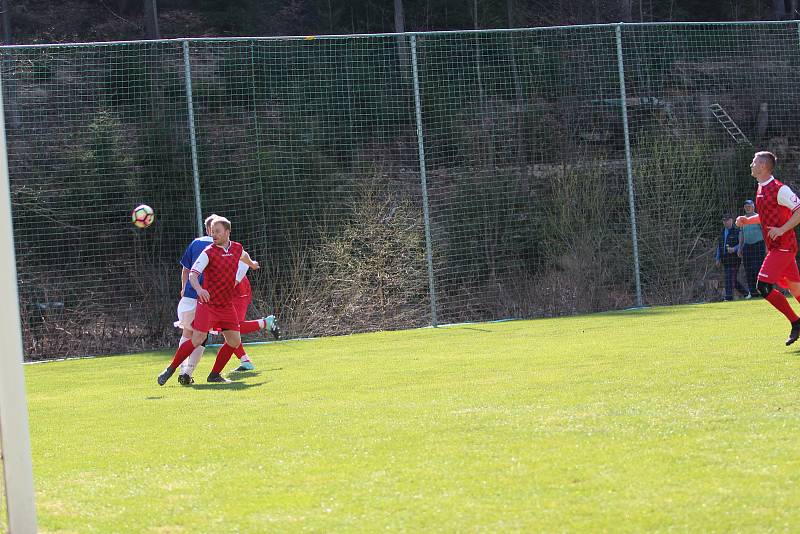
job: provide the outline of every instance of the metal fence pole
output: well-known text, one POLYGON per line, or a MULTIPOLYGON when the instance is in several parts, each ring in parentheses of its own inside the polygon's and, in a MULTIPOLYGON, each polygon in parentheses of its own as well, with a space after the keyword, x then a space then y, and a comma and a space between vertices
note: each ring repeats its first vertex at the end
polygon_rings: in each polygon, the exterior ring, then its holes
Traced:
POLYGON ((3 296, 3 305, 0 311, 0 320, 8 332, 0 358, 0 446, 2 456, 8 531, 15 534, 31 534, 37 531, 33 474, 23 367, 23 346, 22 342, 12 217, 4 117, 2 101, 2 88, 0 85, 0 197, 0 219, 2 223, 0 234, 0 248, 3 252, 0 262, 0 291, 3 296))
POLYGON ((199 172, 197 150, 195 126, 193 107, 192 84, 192 78, 189 51, 189 44, 187 40, 183 40, 182 44, 184 60, 185 84, 185 88, 187 103, 188 117, 192 162, 193 182, 196 213, 197 235, 201 236, 205 235, 203 220, 200 192, 199 172))
POLYGON ((637 306, 643 306, 640 270, 637 229, 636 220, 635 197, 632 166, 632 162, 627 107, 626 88, 625 84, 622 42, 622 23, 618 23, 615 30, 619 80, 624 137, 628 192, 634 270, 634 274, 637 306))
POLYGON ((412 65, 412 73, 415 107, 415 113, 419 160, 424 222, 428 271, 431 312, 431 323, 434 327, 438 325, 436 296, 432 254, 432 243, 430 225, 428 192, 427 191, 427 181, 422 121, 417 58, 416 35, 410 35, 410 42, 412 65))

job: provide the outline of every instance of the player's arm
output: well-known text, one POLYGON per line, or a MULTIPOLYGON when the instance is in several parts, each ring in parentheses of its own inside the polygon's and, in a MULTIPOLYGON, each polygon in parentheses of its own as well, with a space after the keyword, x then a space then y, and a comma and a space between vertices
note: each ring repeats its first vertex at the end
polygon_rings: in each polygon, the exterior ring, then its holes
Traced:
POLYGON ((184 290, 189 279, 189 276, 190 270, 185 267, 182 267, 181 280, 181 285, 180 294, 182 298, 184 295, 184 290))
POLYGON ((779 204, 792 210, 793 214, 786 223, 779 227, 773 227, 769 228, 768 235, 771 239, 775 239, 781 236, 788 231, 800 224, 800 200, 794 192, 788 186, 784 185, 779 189, 777 200, 779 204))
POLYGON ((240 262, 255 270, 259 269, 261 267, 257 261, 251 259, 250 255, 244 250, 240 258, 240 262))
POLYGON ((182 268, 181 277, 181 287, 180 294, 183 298, 185 289, 189 278, 189 273, 192 266, 194 262, 192 260, 192 244, 190 244, 185 250, 179 262, 182 268))
POLYGON ((738 216, 735 221, 735 225, 740 228, 747 225, 754 224, 760 224, 760 216, 757 214, 750 216, 738 216))
POLYGON ((210 295, 208 291, 201 286, 199 279, 209 262, 209 256, 203 251, 193 265, 188 277, 189 282, 198 294, 198 298, 200 301, 205 303, 209 301, 210 295))
POLYGON ((240 283, 244 278, 246 274, 249 269, 249 265, 248 265, 242 261, 239 261, 236 276, 236 284, 240 283))

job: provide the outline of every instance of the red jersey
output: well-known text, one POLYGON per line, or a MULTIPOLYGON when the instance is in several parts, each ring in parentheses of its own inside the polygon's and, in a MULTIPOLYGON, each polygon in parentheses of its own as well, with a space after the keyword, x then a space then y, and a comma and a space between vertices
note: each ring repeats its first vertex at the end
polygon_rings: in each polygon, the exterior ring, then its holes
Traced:
MULTIPOLYGON (((231 305, 233 298, 237 295, 236 286, 236 275, 239 262, 243 252, 243 246, 237 242, 231 240, 227 249, 211 244, 204 249, 202 254, 208 256, 208 261, 203 271, 203 282, 202 287, 208 291, 210 295, 209 305, 215 307, 222 307, 231 305)), ((203 263, 200 258, 196 264, 203 263)), ((198 272, 193 267, 193 271, 198 272)))
POLYGON ((797 197, 790 189, 777 179, 773 178, 767 182, 759 185, 756 197, 756 208, 759 215, 763 235, 767 250, 777 249, 786 252, 796 253, 798 249, 796 236, 794 229, 788 231, 775 240, 769 239, 767 235, 770 227, 779 227, 786 223, 800 204, 797 197), (787 207, 787 204, 793 207, 787 207))

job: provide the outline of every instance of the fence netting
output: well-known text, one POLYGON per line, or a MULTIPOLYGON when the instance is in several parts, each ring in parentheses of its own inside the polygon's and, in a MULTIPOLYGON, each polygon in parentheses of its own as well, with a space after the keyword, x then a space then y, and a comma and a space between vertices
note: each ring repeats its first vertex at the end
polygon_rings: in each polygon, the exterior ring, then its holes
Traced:
POLYGON ((277 313, 290 337, 320 336, 458 322, 548 316, 617 309, 641 304, 668 304, 709 300, 721 294, 713 254, 722 211, 737 212, 755 188, 747 166, 756 148, 777 152, 780 178, 793 185, 800 161, 795 130, 800 116, 798 26, 792 23, 612 25, 503 31, 283 39, 190 40, 2 48, 2 74, 17 263, 26 357, 35 358, 133 351, 174 345, 179 334, 172 326, 180 289, 179 255, 198 232, 198 220, 213 212, 231 218, 234 236, 264 268, 249 275, 255 291, 251 317, 277 313), (155 208, 156 224, 142 231, 130 225, 129 210, 142 202, 155 208), (740 132, 724 127, 714 113, 726 115, 740 132))

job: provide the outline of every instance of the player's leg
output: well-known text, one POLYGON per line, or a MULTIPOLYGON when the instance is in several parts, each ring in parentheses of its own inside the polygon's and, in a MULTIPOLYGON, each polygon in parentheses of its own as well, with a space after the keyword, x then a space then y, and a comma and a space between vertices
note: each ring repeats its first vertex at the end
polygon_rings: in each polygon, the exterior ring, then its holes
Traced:
MULTIPOLYGON (((183 385, 189 385, 194 382, 192 377, 193 373, 204 353, 208 339, 208 334, 206 333, 201 342, 184 361, 181 365, 180 373, 177 380, 183 385)), ((190 329, 186 329, 190 332, 189 336, 191 339, 194 335, 194 331, 190 329)), ((184 332, 184 337, 187 337, 186 332, 184 332)), ((191 314, 194 315, 194 309, 191 314)))
POLYGON ((178 381, 181 385, 190 385, 194 383, 193 374, 196 369, 198 364, 204 353, 209 338, 207 333, 200 345, 196 347, 189 356, 181 365, 178 381))
POLYGON ((260 329, 267 329, 270 334, 276 339, 280 338, 281 331, 274 315, 270 315, 260 319, 240 322, 240 331, 242 334, 246 334, 254 332, 260 329))
MULTIPOLYGON (((245 320, 247 310, 251 302, 252 298, 249 294, 237 297, 234 301, 234 305, 237 313, 237 317, 239 321, 240 331, 242 330, 242 324, 247 322, 245 320)), ((240 360, 240 365, 233 371, 246 371, 256 369, 245 350, 244 345, 240 343, 239 346, 234 349, 234 355, 240 360)), ((249 329, 249 325, 245 325, 245 329, 249 329)), ((248 331, 243 333, 249 333, 248 331)))
POLYGON ((234 305, 233 304, 223 309, 215 309, 213 316, 213 324, 220 329, 223 335, 225 342, 219 350, 213 367, 207 379, 208 382, 228 382, 230 381, 221 376, 221 372, 232 356, 234 349, 241 344, 241 338, 239 332, 239 324, 237 312, 234 305))
POLYGON ((202 343, 207 334, 207 332, 198 329, 196 324, 192 338, 182 343, 176 352, 172 361, 168 366, 158 377, 158 381, 159 385, 164 385, 167 381, 175 372, 180 365, 194 350, 198 346, 202 343))
POLYGON ((207 379, 208 382, 226 383, 231 381, 221 376, 222 371, 232 356, 234 351, 241 343, 239 332, 230 330, 223 330, 222 332, 225 342, 219 350, 213 367, 207 379))
MULTIPOLYGON (((178 320, 174 325, 183 329, 179 346, 183 344, 187 340, 192 338, 193 334, 192 323, 194 319, 197 306, 197 299, 193 298, 183 297, 179 303, 178 308, 178 320)), ((178 379, 179 383, 183 385, 190 385, 193 381, 192 374, 204 352, 205 348, 205 340, 201 345, 197 346, 187 359, 182 363, 178 379)))
POLYGON ((794 258, 794 254, 781 252, 777 250, 772 250, 766 255, 758 276, 757 288, 760 294, 764 298, 790 321, 791 325, 790 335, 786 341, 786 345, 792 345, 800 336, 800 319, 794 311, 788 301, 775 285, 780 282, 784 283, 792 291, 791 286, 795 287, 798 292, 796 296, 800 295, 800 277, 797 273, 797 265, 794 258))
POLYGON ((182 343, 176 352, 171 364, 158 376, 158 381, 159 385, 164 385, 184 360, 193 352, 196 347, 201 345, 207 334, 212 317, 208 305, 198 304, 195 311, 195 317, 191 324, 192 331, 192 338, 182 343))

